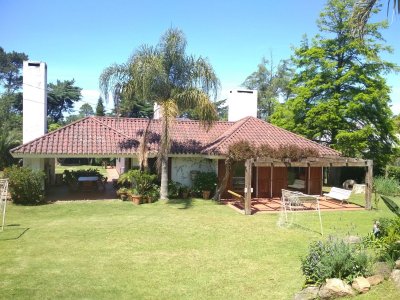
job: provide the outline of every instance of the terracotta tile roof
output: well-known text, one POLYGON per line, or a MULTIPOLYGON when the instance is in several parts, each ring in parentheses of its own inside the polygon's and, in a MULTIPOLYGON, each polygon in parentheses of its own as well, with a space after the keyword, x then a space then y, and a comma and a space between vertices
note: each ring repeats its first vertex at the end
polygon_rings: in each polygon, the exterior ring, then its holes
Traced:
POLYGON ((252 144, 257 147, 265 144, 277 149, 279 146, 290 145, 296 145, 302 148, 311 148, 317 150, 320 156, 338 156, 340 153, 328 147, 319 144, 296 134, 256 118, 252 117, 247 117, 238 121, 226 131, 216 140, 202 151, 204 152, 216 154, 223 154, 227 153, 229 145, 233 144, 240 141, 247 140, 252 144))
MULTIPOLYGON (((148 140, 147 147, 149 152, 158 152, 161 128, 161 120, 129 118, 99 117, 87 117, 66 126, 13 149, 11 153, 16 157, 28 155, 56 156, 60 157, 72 155, 77 156, 115 156, 136 154, 146 128, 148 132, 148 140)), ((197 154, 220 155, 226 154, 230 144, 243 140, 247 140, 256 146, 267 144, 273 147, 286 144, 295 144, 301 147, 310 147, 315 149, 323 156, 336 156, 340 153, 263 121, 252 117, 248 117, 236 122, 217 122, 207 131, 198 121, 188 120, 176 120, 171 129, 171 154, 197 154)))

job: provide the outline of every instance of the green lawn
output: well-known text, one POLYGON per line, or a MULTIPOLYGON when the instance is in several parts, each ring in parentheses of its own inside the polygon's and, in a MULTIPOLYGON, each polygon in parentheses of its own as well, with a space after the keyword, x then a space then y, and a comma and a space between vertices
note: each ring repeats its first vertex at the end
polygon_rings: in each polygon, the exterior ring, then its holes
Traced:
POLYGON ((107 175, 106 169, 105 168, 101 166, 83 165, 70 166, 56 165, 55 172, 57 174, 61 174, 65 171, 64 170, 74 171, 78 170, 95 169, 99 171, 100 173, 106 177, 107 175))
MULTIPOLYGON (((251 216, 244 216, 227 207, 203 200, 164 202, 134 206, 131 202, 112 201, 98 201, 60 202, 43 206, 29 207, 9 205, 7 213, 7 226, 0 236, 0 298, 11 299, 74 299, 78 298, 93 299, 292 299, 294 293, 301 289, 304 279, 301 274, 299 257, 304 255, 311 241, 320 239, 317 213, 296 213, 295 220, 298 225, 287 229, 277 226, 280 214, 262 214, 251 216)), ((324 229, 327 235, 367 234, 371 229, 373 220, 381 216, 392 216, 381 204, 381 210, 349 212, 323 212, 324 229)), ((400 294, 389 281, 357 299, 400 299, 400 294)))

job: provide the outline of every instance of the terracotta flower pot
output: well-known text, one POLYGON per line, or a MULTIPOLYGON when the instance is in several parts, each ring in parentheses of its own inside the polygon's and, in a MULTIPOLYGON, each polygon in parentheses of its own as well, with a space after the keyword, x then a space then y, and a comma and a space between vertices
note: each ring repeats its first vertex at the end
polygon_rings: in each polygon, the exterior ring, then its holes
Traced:
POLYGON ((140 195, 131 195, 131 199, 133 203, 133 204, 137 205, 141 204, 141 200, 142 196, 140 195))
POLYGON ((211 191, 202 191, 203 197, 203 199, 209 199, 210 197, 211 191))

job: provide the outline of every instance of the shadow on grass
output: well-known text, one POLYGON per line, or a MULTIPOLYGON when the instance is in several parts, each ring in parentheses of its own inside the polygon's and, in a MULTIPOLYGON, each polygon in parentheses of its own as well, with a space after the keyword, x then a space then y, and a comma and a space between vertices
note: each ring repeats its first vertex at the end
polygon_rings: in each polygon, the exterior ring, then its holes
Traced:
POLYGON ((186 199, 169 199, 167 203, 168 204, 177 205, 183 205, 183 207, 178 208, 181 209, 188 209, 192 207, 193 206, 192 199, 193 198, 190 198, 186 199))
POLYGON ((0 232, 0 241, 16 240, 22 237, 30 228, 18 228, 19 224, 12 224, 5 226, 4 231, 0 232))
POLYGON ((292 223, 294 224, 291 224, 291 226, 305 231, 319 234, 320 235, 322 234, 320 233, 322 232, 318 231, 308 228, 296 223, 292 223))

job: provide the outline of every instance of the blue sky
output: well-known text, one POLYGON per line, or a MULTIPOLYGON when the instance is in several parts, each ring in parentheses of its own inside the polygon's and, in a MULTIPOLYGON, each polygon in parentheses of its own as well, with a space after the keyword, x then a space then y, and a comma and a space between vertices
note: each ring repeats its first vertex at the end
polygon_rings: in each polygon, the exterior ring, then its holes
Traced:
MULTIPOLYGON (((48 82, 52 82, 74 78, 77 86, 83 89, 84 101, 95 106, 98 96, 98 79, 102 70, 113 63, 123 63, 142 44, 156 44, 163 33, 170 27, 177 27, 183 30, 188 40, 187 53, 207 57, 214 68, 222 84, 220 99, 225 98, 227 91, 240 85, 248 75, 254 71, 263 56, 269 58, 271 53, 275 62, 291 57, 291 46, 298 46, 303 34, 313 37, 318 32, 316 21, 326 1, 316 0, 300 1, 296 0, 276 1, 255 0, 239 1, 234 0, 228 1, 209 0, 197 1, 169 1, 155 0, 151 1, 121 0, 106 1, 80 0, 59 1, 55 0, 0 0, 0 44, 7 52, 12 51, 25 52, 31 60, 45 61, 48 66, 48 82)), ((397 15, 391 22, 389 29, 382 32, 388 44, 394 48, 394 54, 383 56, 387 59, 400 65, 400 19, 397 15)), ((391 74, 387 76, 389 85, 393 88, 392 96, 393 112, 400 113, 400 75, 391 74)), ((386 1, 382 1, 384 9, 377 18, 381 20, 386 18, 386 1)))

